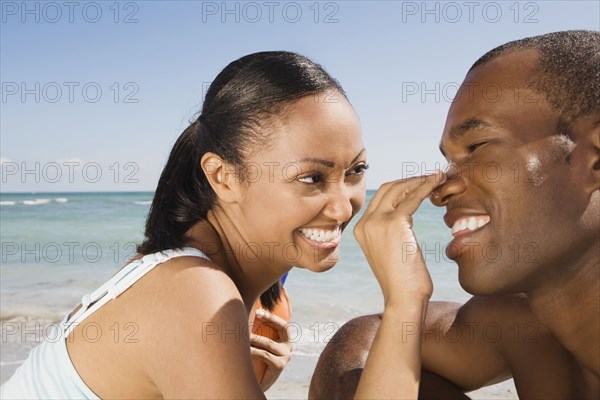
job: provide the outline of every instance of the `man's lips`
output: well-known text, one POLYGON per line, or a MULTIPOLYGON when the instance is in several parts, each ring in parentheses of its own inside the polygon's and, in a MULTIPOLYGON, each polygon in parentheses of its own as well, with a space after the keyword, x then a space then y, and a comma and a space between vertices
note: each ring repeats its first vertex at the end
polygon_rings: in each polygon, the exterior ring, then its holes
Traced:
POLYGON ((453 240, 451 241, 446 249, 446 254, 450 259, 455 260, 471 245, 470 241, 475 239, 471 236, 476 234, 481 229, 485 227, 491 220, 491 216, 479 209, 461 207, 459 208, 454 208, 444 215, 444 221, 448 227, 452 229, 453 240))
POLYGON ((471 216, 462 218, 458 220, 453 224, 452 229, 452 235, 456 236, 464 232, 472 232, 477 230, 488 224, 490 221, 490 217, 487 215, 478 215, 476 216, 471 216))
POLYGON ((452 228, 452 235, 455 236, 476 231, 489 223, 491 219, 489 215, 478 210, 460 208, 456 208, 444 215, 444 221, 448 227, 452 228))

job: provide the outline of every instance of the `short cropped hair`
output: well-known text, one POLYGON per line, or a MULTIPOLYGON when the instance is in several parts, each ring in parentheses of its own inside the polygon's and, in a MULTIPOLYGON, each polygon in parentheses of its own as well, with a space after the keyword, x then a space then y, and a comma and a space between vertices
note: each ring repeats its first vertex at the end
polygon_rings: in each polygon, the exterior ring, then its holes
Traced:
POLYGON ((530 83, 532 89, 543 96, 559 115, 559 125, 566 128, 581 117, 596 113, 600 114, 600 32, 581 30, 573 30, 556 32, 522 39, 504 44, 486 53, 474 63, 469 72, 477 67, 502 55, 523 50, 534 49, 539 52, 539 62, 534 81, 530 83))

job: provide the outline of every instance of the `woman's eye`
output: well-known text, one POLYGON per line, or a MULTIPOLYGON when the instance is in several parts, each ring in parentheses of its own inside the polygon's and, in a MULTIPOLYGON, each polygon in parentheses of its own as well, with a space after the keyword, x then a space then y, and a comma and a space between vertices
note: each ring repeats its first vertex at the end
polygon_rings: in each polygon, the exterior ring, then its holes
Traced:
POLYGON ((359 164, 350 170, 349 175, 362 175, 369 167, 369 165, 367 164, 359 164))
POLYGON ((321 174, 315 174, 303 177, 302 177, 298 179, 299 181, 304 183, 313 184, 321 183, 323 180, 323 175, 321 174))

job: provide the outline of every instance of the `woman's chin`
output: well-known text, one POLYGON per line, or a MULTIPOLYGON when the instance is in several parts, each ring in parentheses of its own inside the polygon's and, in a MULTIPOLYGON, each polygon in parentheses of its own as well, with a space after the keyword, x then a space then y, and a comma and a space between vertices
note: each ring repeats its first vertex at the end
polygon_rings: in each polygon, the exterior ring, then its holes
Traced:
POLYGON ((308 262, 301 265, 296 265, 297 268, 305 269, 314 272, 320 273, 328 271, 336 265, 338 261, 338 257, 333 258, 332 256, 317 262, 308 262))

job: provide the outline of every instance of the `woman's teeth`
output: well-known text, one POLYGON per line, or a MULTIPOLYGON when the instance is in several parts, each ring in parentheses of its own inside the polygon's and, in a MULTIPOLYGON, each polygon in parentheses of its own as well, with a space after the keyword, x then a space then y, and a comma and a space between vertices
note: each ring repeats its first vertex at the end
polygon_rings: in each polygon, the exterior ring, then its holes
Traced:
POLYGON ((452 233, 453 235, 463 230, 467 229, 471 231, 474 231, 484 226, 490 222, 490 217, 486 215, 482 216, 474 216, 462 218, 456 221, 452 227, 452 233))
POLYGON ((329 231, 317 229, 309 229, 303 228, 299 230, 304 236, 311 240, 319 242, 330 242, 334 239, 338 237, 341 233, 339 228, 332 231, 329 231))

